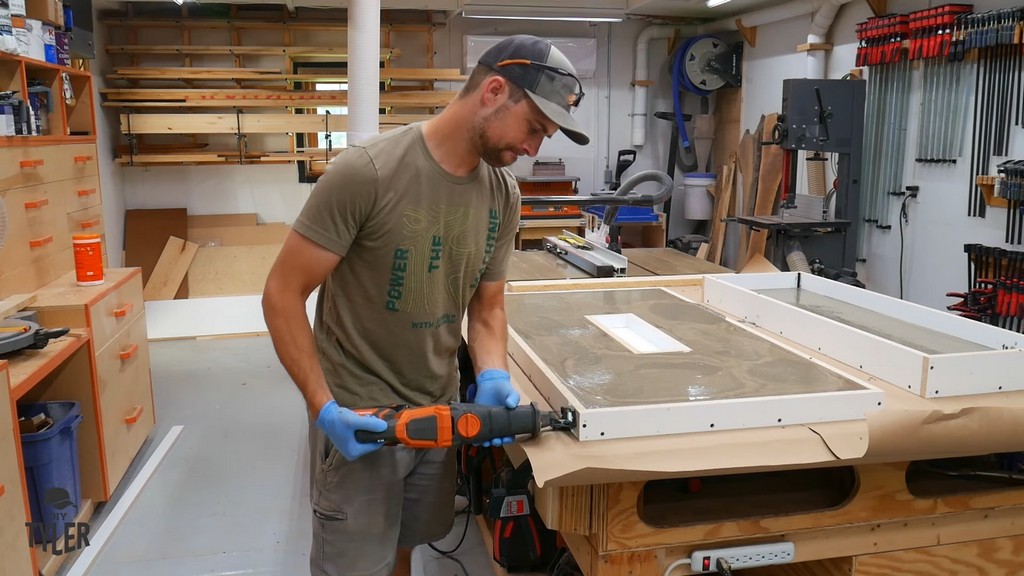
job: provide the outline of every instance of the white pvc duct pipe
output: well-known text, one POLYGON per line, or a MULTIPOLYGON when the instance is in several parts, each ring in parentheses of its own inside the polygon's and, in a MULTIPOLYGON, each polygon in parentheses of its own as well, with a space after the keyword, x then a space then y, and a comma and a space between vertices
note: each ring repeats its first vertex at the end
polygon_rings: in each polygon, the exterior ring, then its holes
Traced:
POLYGON ((636 41, 632 117, 632 146, 642 147, 646 140, 648 86, 644 85, 649 81, 648 64, 649 45, 651 41, 659 39, 671 39, 678 28, 674 26, 662 25, 652 25, 642 30, 636 41))
MULTIPOLYGON (((821 7, 814 12, 807 40, 808 44, 824 43, 837 13, 844 0, 825 0, 821 7)), ((807 79, 826 79, 827 52, 822 50, 812 50, 807 52, 807 79)))
POLYGON ((347 140, 349 144, 358 144, 379 133, 380 29, 380 0, 359 0, 349 3, 348 12, 348 129, 347 140))
POLYGON ((737 17, 730 17, 708 23, 700 26, 700 32, 717 32, 738 30, 735 20, 739 19, 745 27, 754 27, 777 22, 813 13, 826 4, 831 4, 837 7, 853 0, 792 0, 791 2, 743 14, 737 17))

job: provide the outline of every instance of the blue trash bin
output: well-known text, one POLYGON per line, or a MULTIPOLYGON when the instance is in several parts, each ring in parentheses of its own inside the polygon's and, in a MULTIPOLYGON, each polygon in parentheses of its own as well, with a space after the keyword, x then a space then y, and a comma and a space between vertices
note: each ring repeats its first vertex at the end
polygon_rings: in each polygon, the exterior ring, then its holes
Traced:
POLYGON ((31 418, 41 413, 54 420, 52 427, 42 432, 21 434, 23 460, 33 523, 43 523, 43 528, 36 528, 34 536, 36 542, 49 542, 63 538, 65 524, 73 524, 81 505, 77 431, 82 418, 79 404, 75 402, 45 402, 18 405, 18 417, 31 418))

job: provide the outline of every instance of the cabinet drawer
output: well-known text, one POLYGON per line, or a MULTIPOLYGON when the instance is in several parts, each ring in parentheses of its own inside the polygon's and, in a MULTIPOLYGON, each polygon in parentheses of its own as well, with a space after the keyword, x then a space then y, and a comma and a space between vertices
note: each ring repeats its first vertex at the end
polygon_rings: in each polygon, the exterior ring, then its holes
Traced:
POLYGON ((103 223, 103 208, 100 204, 89 208, 69 213, 67 219, 68 232, 72 235, 79 234, 103 234, 105 231, 103 223))
POLYGON ((127 282, 108 294, 89 309, 90 325, 92 329, 95 349, 102 349, 118 333, 129 324, 143 312, 143 295, 141 273, 131 277, 127 282))
MULTIPOLYGON (((26 513, 22 485, 22 473, 19 465, 12 427, 12 420, 8 394, 4 392, 0 401, 0 464, 0 574, 15 576, 32 574, 32 564, 25 525, 26 513)), ((6 377, 1 377, 0 381, 6 389, 8 385, 6 377)), ((5 376, 7 371, 1 371, 5 376)))
POLYGON ((101 196, 99 184, 97 176, 86 176, 86 177, 63 181, 58 184, 62 189, 65 196, 65 203, 67 212, 70 213, 92 207, 101 205, 101 196))
POLYGON ((70 234, 68 233, 63 194, 48 185, 34 186, 0 192, 7 211, 7 239, 0 253, 4 273, 38 262, 71 246, 70 234))
POLYGON ((0 149, 0 189, 8 189, 83 177, 97 174, 97 163, 96 148, 94 144, 76 144, 72 145, 36 146, 0 149))
POLYGON ((96 355, 100 392, 100 413, 108 478, 110 489, 115 489, 155 424, 151 384, 149 350, 146 339, 144 314, 139 316, 121 333, 96 355))

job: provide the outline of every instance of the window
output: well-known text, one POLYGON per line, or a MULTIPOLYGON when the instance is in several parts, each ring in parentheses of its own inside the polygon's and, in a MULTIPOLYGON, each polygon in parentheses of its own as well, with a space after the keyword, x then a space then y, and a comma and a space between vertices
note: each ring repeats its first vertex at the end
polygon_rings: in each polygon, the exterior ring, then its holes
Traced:
MULTIPOLYGON (((296 114, 311 114, 326 115, 330 138, 328 132, 306 133, 296 133, 295 151, 315 152, 315 156, 323 159, 297 162, 299 181, 305 183, 315 183, 326 167, 328 159, 328 144, 334 154, 346 146, 347 132, 333 128, 340 127, 347 113, 347 106, 328 105, 314 108, 296 109, 296 114)), ((293 66, 293 73, 303 75, 303 81, 296 83, 296 89, 311 91, 346 91, 348 87, 346 80, 348 66, 343 62, 295 62, 293 66)))

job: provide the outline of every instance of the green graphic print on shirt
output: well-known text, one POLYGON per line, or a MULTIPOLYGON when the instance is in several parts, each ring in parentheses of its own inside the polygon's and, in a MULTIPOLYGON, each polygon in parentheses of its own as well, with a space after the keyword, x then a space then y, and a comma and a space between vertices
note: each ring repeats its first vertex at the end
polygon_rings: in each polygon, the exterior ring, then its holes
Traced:
MULTIPOLYGON (((479 241, 470 235, 473 212, 467 209, 442 207, 406 208, 403 217, 403 230, 405 241, 393 251, 385 305, 388 311, 434 314, 440 314, 432 321, 413 320, 411 327, 415 329, 433 329, 459 321, 457 313, 444 313, 445 303, 458 302, 462 294, 461 275, 456 271, 447 271, 448 277, 443 277, 447 269, 441 265, 446 258, 460 259, 479 252, 479 241)), ((482 261, 471 285, 475 289, 493 254, 501 219, 497 210, 489 209, 488 226, 482 261)))

